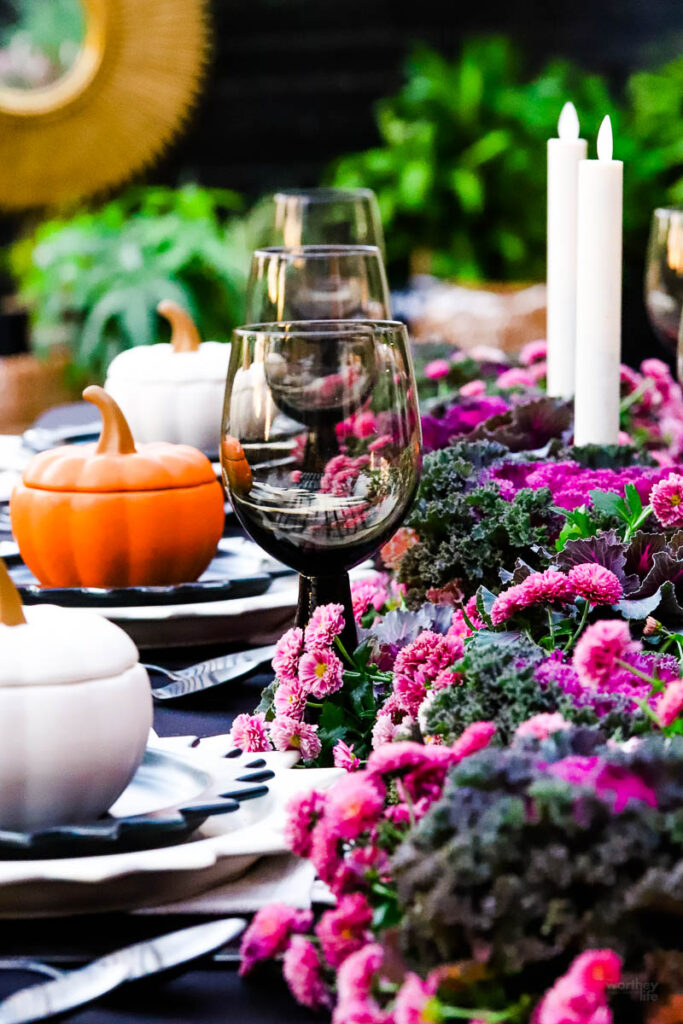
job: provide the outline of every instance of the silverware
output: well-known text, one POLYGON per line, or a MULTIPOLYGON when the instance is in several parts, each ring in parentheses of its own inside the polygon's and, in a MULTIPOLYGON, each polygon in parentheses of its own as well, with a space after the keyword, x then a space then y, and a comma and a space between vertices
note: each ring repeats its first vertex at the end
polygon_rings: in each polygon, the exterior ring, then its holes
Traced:
POLYGON ((260 666, 271 661, 276 649, 276 644, 235 653, 209 660, 179 671, 172 671, 156 665, 146 664, 146 669, 166 675, 172 682, 152 691, 155 700, 163 701, 184 697, 204 691, 244 677, 260 666))
POLYGON ((81 425, 72 425, 59 428, 33 427, 25 431, 22 438, 24 446, 37 453, 56 447, 63 444, 92 442, 98 439, 101 428, 99 422, 93 422, 81 425))
POLYGON ((232 918, 203 924, 171 933, 164 936, 128 947, 93 961, 85 967, 64 974, 58 978, 23 989, 0 1002, 0 1024, 28 1024, 70 1011, 91 1002, 123 984, 166 972, 212 953, 238 936, 247 924, 243 919, 232 918))

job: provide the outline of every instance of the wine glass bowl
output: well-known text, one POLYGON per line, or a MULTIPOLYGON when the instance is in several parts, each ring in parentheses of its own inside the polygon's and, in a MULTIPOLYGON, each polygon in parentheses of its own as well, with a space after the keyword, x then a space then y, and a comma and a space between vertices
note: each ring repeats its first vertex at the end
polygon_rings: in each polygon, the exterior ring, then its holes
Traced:
POLYGON ((247 532, 265 550, 301 574, 299 622, 304 625, 315 604, 335 599, 346 606, 347 640, 354 631, 347 571, 375 553, 398 527, 414 497, 419 478, 421 438, 414 377, 405 325, 390 321, 339 321, 265 323, 239 328, 234 332, 223 421, 223 477, 237 516, 247 532), (226 443, 233 454, 236 445, 249 473, 236 474, 234 456, 226 458, 226 443), (259 386, 244 387, 245 373, 259 386))
POLYGON ((252 322, 336 319, 388 319, 391 315, 389 289, 380 250, 376 246, 358 245, 307 245, 295 247, 273 247, 256 250, 253 254, 247 292, 247 319, 252 322))
POLYGON ((323 187, 319 188, 282 190, 266 198, 259 206, 256 213, 259 245, 297 247, 305 245, 376 245, 384 254, 384 240, 380 214, 376 196, 372 190, 363 188, 349 189, 323 187))
POLYGON ((645 283, 645 301, 650 322, 661 343, 673 353, 677 350, 681 328, 681 319, 683 311, 683 208, 658 208, 653 213, 647 256, 645 283))

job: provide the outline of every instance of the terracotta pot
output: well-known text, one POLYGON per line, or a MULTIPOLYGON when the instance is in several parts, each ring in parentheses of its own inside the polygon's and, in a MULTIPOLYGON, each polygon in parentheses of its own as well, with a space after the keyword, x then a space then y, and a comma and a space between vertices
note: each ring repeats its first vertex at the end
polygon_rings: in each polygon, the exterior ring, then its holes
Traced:
POLYGON ((0 357, 0 433, 21 433, 34 422, 37 417, 52 406, 77 399, 80 393, 78 388, 70 387, 67 382, 67 371, 70 361, 67 350, 59 348, 42 357, 26 353, 0 357))

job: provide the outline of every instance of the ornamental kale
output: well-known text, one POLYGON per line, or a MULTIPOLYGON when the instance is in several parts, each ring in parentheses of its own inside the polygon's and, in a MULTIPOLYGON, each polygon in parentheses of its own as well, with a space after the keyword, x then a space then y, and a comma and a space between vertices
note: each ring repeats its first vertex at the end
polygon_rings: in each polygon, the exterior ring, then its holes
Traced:
POLYGON ((683 832, 683 738, 648 737, 630 752, 602 745, 601 734, 589 729, 556 732, 544 742, 529 739, 506 750, 487 749, 454 768, 442 797, 404 841, 392 863, 403 920, 400 931, 402 947, 410 963, 423 971, 445 962, 482 960, 500 977, 593 947, 613 947, 630 967, 641 965, 643 955, 662 946, 680 948, 679 909, 683 902, 683 864, 680 851, 683 832))
POLYGON ((499 569, 514 565, 515 559, 520 557, 532 567, 545 567, 550 559, 550 546, 559 532, 561 520, 553 509, 548 490, 520 490, 508 501, 498 484, 486 480, 487 474, 502 461, 508 450, 496 443, 460 443, 426 457, 421 487, 409 521, 417 530, 421 542, 408 551, 401 562, 399 578, 408 588, 408 603, 415 605, 422 602, 428 590, 443 587, 455 581, 466 594, 472 594, 481 583, 491 588, 499 582, 499 569))

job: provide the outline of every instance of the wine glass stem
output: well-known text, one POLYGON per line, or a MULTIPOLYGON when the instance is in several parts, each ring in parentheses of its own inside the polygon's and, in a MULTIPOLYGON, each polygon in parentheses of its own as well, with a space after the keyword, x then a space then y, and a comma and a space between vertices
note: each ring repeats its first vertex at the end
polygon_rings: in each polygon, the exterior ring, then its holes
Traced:
POLYGON ((296 624, 304 630, 314 610, 319 606, 331 603, 343 605, 345 626, 341 636, 341 641, 348 653, 352 654, 358 643, 358 639, 352 605, 349 576, 347 572, 341 572, 332 576, 323 576, 311 577, 299 575, 299 594, 296 618, 296 624))

